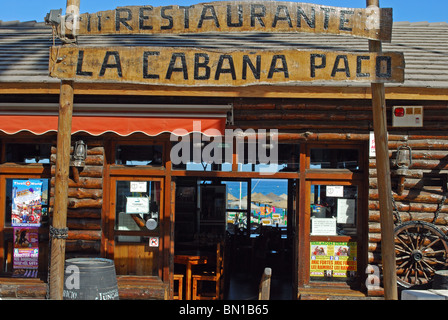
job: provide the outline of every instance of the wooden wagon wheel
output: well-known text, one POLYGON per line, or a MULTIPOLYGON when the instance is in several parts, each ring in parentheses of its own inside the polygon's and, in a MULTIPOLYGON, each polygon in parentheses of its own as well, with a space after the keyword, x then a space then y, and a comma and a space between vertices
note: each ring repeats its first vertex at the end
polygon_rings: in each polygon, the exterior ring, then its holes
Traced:
POLYGON ((395 241, 396 263, 397 280, 398 284, 406 288, 418 285, 426 284, 432 280, 435 271, 448 268, 448 245, 444 233, 434 225, 430 223, 422 221, 409 221, 400 225, 395 228, 395 241))

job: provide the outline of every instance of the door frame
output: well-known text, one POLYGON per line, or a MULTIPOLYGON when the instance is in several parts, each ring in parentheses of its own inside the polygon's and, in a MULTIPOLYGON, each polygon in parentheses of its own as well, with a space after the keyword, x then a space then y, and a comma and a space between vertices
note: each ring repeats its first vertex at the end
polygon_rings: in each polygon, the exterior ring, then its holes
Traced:
MULTIPOLYGON (((357 277, 361 283, 364 276, 364 271, 367 265, 368 237, 368 178, 369 170, 366 143, 347 143, 341 144, 324 142, 322 143, 314 143, 304 144, 301 150, 300 169, 299 193, 298 214, 298 255, 299 259, 298 264, 298 288, 309 286, 314 283, 310 280, 310 244, 312 237, 310 234, 311 230, 310 218, 311 214, 310 205, 311 184, 330 185, 354 185, 358 186, 357 241, 357 254, 358 264, 357 268, 358 272, 357 277), (334 148, 343 149, 358 149, 359 170, 353 171, 346 169, 310 169, 311 148, 334 149, 334 148)), ((335 239, 347 240, 351 237, 337 237, 326 237, 330 240, 335 239)))
POLYGON ((107 228, 105 228, 105 235, 109 248, 107 252, 106 258, 114 260, 115 236, 120 235, 143 236, 148 237, 150 236, 159 237, 158 258, 157 264, 158 266, 158 278, 163 281, 163 276, 165 248, 164 226, 165 224, 164 213, 166 209, 165 196, 165 177, 152 176, 148 171, 148 174, 135 176, 123 175, 115 175, 110 177, 109 186, 109 195, 110 193, 108 216, 107 215, 108 223, 107 228), (118 181, 155 181, 160 182, 160 202, 161 202, 159 210, 159 231, 153 232, 148 230, 136 231, 119 231, 115 230, 116 209, 116 187, 118 181))

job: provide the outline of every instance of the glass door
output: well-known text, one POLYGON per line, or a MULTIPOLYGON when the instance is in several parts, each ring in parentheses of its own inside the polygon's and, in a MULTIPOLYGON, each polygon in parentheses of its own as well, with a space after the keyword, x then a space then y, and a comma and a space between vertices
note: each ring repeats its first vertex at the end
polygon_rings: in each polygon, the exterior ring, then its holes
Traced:
POLYGON ((360 215, 359 199, 360 189, 358 185, 352 183, 334 182, 330 184, 325 184, 321 182, 311 183, 310 192, 310 203, 309 208, 310 212, 310 262, 309 267, 310 281, 352 282, 358 278, 359 271, 358 266, 359 247, 360 215))
POLYGON ((162 277, 162 239, 162 222, 164 203, 163 178, 131 177, 113 177, 111 181, 111 203, 109 231, 109 239, 113 244, 113 258, 116 267, 117 275, 133 275, 162 277))

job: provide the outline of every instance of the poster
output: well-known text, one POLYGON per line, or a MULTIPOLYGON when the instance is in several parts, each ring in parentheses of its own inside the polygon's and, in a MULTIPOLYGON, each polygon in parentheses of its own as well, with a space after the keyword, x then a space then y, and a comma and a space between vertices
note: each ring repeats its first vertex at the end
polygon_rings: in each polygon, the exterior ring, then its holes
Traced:
POLYGON ((34 227, 38 227, 41 225, 42 213, 42 194, 43 182, 40 180, 13 180, 12 191, 12 226, 34 227))
POLYGON ((338 278, 347 277, 351 277, 355 275, 357 271, 357 246, 356 242, 311 242, 310 247, 310 276, 315 277, 338 278))
POLYGON ((311 234, 314 235, 337 235, 337 226, 336 219, 334 218, 318 218, 312 217, 311 220, 311 234))
POLYGON ((149 197, 127 197, 126 209, 126 213, 129 214, 148 214, 149 212, 149 204, 150 200, 149 197))
POLYGON ((38 243, 38 228, 20 227, 14 227, 14 240, 13 263, 13 277, 21 277, 32 278, 37 277, 38 269, 39 244, 38 243))

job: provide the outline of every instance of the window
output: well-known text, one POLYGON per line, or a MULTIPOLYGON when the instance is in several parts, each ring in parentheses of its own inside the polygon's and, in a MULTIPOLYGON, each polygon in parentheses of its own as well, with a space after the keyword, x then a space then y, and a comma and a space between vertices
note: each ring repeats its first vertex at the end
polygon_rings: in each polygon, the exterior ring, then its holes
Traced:
POLYGON ((354 279, 357 275, 358 259, 358 251, 356 237, 357 233, 358 195, 358 186, 332 185, 311 185, 311 220, 310 267, 310 276, 313 281, 345 281, 354 279))
POLYGON ((239 160, 238 171, 245 172, 299 172, 299 163, 300 145, 296 144, 279 144, 275 145, 271 144, 260 145, 257 143, 245 143, 241 149, 242 150, 237 150, 238 156, 240 156, 243 161, 239 160))
POLYGON ((6 144, 6 162, 20 163, 24 163, 28 164, 35 163, 48 164, 50 163, 51 149, 51 144, 27 144, 19 143, 17 144, 6 144))
POLYGON ((357 210, 358 186, 340 186, 318 185, 311 185, 311 235, 356 235, 357 231, 356 226, 357 210))
POLYGON ((184 139, 187 141, 174 142, 172 147, 171 160, 173 164, 173 169, 177 170, 198 171, 223 171, 227 172, 232 171, 232 163, 233 151, 230 145, 224 143, 204 142, 195 142, 193 138, 191 142, 189 139, 184 139))
POLYGON ((313 148, 310 155, 310 169, 343 169, 358 170, 360 169, 359 158, 359 151, 356 149, 335 149, 313 148))
POLYGON ((141 165, 162 166, 163 147, 159 145, 118 145, 116 149, 116 158, 115 163, 124 165, 133 166, 141 165))

